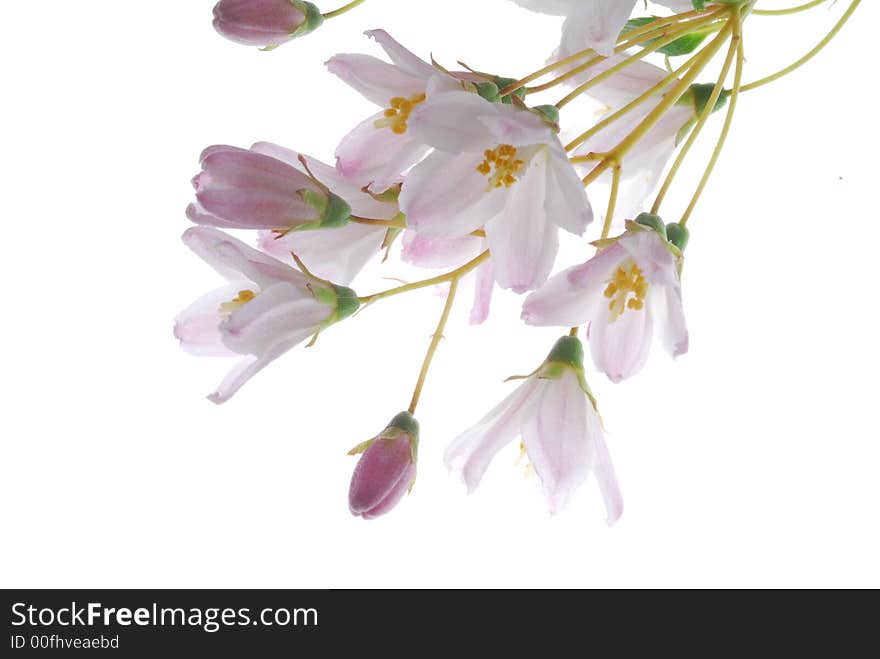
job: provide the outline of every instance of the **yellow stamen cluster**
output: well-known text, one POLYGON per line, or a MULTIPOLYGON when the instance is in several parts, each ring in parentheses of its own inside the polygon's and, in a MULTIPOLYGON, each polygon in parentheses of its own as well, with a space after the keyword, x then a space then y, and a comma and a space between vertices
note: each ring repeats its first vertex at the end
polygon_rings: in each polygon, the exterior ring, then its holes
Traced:
POLYGON ((639 311, 644 309, 645 301, 649 287, 649 283, 644 277, 642 272, 631 258, 621 263, 607 287, 603 295, 610 300, 609 307, 611 314, 611 323, 616 320, 628 309, 639 311))
POLYGON ((524 160, 517 158, 518 152, 516 147, 509 145, 500 145, 498 148, 484 151, 485 160, 476 168, 478 172, 489 178, 489 190, 504 187, 509 188, 518 181, 517 175, 525 164, 524 160))
POLYGON ((237 297, 230 301, 220 305, 221 314, 230 315, 241 308, 256 297, 256 294, 250 290, 243 290, 238 292, 237 297))
POLYGON ((390 107, 384 111, 384 118, 376 121, 375 125, 377 129, 390 128, 396 135, 402 135, 406 133, 408 128, 408 120, 415 107, 426 100, 426 94, 419 94, 409 98, 399 97, 395 97, 390 100, 390 107))

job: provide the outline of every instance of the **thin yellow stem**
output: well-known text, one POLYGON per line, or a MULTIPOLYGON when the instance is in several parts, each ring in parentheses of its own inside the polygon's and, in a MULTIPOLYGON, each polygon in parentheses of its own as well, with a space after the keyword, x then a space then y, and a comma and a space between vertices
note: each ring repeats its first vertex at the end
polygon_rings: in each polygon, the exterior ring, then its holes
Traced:
POLYGON ((787 67, 771 75, 748 84, 742 86, 741 92, 749 91, 763 86, 784 77, 800 68, 811 60, 823 50, 837 35, 842 29, 851 17, 859 5, 862 0, 853 0, 853 2, 835 26, 818 45, 803 57, 787 67))
POLYGON ((450 282, 450 288, 444 309, 425 358, 420 373, 413 395, 409 409, 410 414, 415 414, 430 367, 438 348, 451 312, 458 287, 459 277, 453 277, 450 282))
MULTIPOLYGON (((605 128, 652 98, 676 80, 687 70, 701 59, 704 54, 700 52, 634 100, 610 115, 576 138, 565 147, 566 151, 571 151, 591 138, 605 128)), ((595 154, 588 154, 584 156, 580 156, 570 159, 574 162, 585 162, 602 159, 595 154)))
POLYGON ((323 14, 323 19, 330 19, 343 14, 353 9, 361 4, 367 0, 353 0, 353 1, 337 9, 323 14))
POLYGON ((393 219, 389 220, 372 219, 355 216, 351 216, 349 220, 353 223, 359 224, 367 226, 386 227, 398 228, 405 229, 407 225, 405 221, 397 220, 393 219))
MULTIPOLYGON (((644 138, 669 109, 673 107, 687 91, 696 79, 718 51, 730 35, 732 28, 729 21, 722 31, 701 53, 701 58, 664 97, 662 101, 648 114, 642 122, 603 159, 583 181, 584 187, 588 186, 613 164, 617 162, 622 162, 625 155, 644 138)), ((739 18, 738 10, 732 10, 731 14, 739 18)))
POLYGON ((756 15, 771 16, 781 16, 793 14, 811 9, 827 2, 827 0, 813 0, 801 5, 785 9, 771 10, 754 9, 752 13, 756 15))
POLYGON ((618 200, 622 168, 620 163, 615 163, 613 170, 611 191, 610 196, 609 203, 603 228, 601 238, 603 240, 607 239, 610 234, 612 226, 613 218, 618 200))
POLYGON ((652 214, 658 214, 663 201, 687 156, 699 137, 709 118, 713 113, 716 105, 723 91, 725 82, 739 50, 739 41, 735 37, 731 42, 727 56, 716 84, 706 106, 700 115, 687 141, 680 151, 677 158, 665 180, 652 207, 652 214))
POLYGON ((737 107, 742 85, 742 79, 745 60, 742 31, 742 18, 737 10, 734 17, 733 39, 737 44, 737 53, 734 83, 727 114, 721 134, 708 166, 702 178, 695 194, 680 222, 681 226, 686 226, 713 173, 722 152, 731 128, 737 107))
MULTIPOLYGON (((685 12, 669 17, 657 19, 649 24, 632 30, 622 35, 618 41, 622 42, 621 46, 624 50, 655 37, 654 33, 660 31, 670 24, 681 22, 693 17, 706 15, 707 12, 715 12, 715 8, 708 10, 696 10, 685 12)), ((507 95, 528 84, 562 67, 578 62, 586 57, 598 55, 591 47, 554 62, 511 84, 500 91, 501 96, 507 95)))
MULTIPOLYGON (((682 25, 677 25, 650 39, 653 43, 638 52, 579 86, 557 103, 557 107, 561 108, 591 88, 629 66, 688 34, 696 28, 705 26, 710 24, 718 19, 719 12, 682 25)), ((547 90, 570 79, 579 75, 592 66, 606 58, 597 58, 582 65, 543 85, 527 89, 531 93, 536 93, 547 90)), ((616 55, 630 48, 628 43, 620 46, 615 51, 616 55)))
POLYGON ((358 298, 362 305, 370 304, 379 300, 410 292, 424 288, 448 282, 460 278, 478 267, 490 257, 490 252, 487 250, 476 258, 457 269, 446 274, 397 287, 375 294, 369 296, 358 298))

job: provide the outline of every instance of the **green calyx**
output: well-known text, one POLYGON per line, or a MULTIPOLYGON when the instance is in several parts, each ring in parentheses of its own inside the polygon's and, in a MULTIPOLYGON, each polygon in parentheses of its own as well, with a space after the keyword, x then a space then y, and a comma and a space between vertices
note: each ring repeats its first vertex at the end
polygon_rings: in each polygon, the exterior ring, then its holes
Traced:
POLYGON ((417 442, 419 437, 420 429, 420 425, 414 416, 410 412, 406 411, 400 413, 393 418, 387 427, 388 429, 395 428, 401 430, 409 435, 417 442))
POLYGON ((497 84, 493 82, 476 83, 477 94, 484 99, 492 103, 496 103, 501 102, 500 90, 497 84))
POLYGON ((531 108, 532 111, 540 115, 544 120, 544 121, 553 126, 558 128, 560 115, 558 107, 554 105, 542 105, 531 108))
POLYGON ((666 240, 668 240, 666 223, 659 216, 651 213, 641 213, 635 220, 636 224, 647 227, 654 230, 666 240))
POLYGON ((291 4, 304 14, 304 21, 297 29, 290 33, 290 36, 295 38, 308 34, 312 32, 323 24, 324 20, 323 14, 317 6, 310 2, 302 0, 288 0, 291 4))
POLYGON ((351 316, 357 312, 361 305, 358 295, 351 288, 333 285, 333 289, 336 299, 336 312, 333 317, 333 322, 338 322, 351 316))
POLYGON ((517 82, 516 79, 486 74, 480 74, 487 78, 485 82, 474 83, 477 94, 486 100, 492 103, 512 104, 512 96, 516 96, 521 99, 525 98, 527 93, 525 87, 521 87, 503 96, 501 94, 502 90, 517 82))
MULTIPOLYGON (((696 116, 700 116, 706 110, 715 88, 715 83, 696 83, 691 86, 689 90, 677 103, 679 105, 685 105, 692 104, 695 110, 696 116)), ((725 107, 731 95, 731 90, 722 90, 712 110, 712 114, 718 111, 725 107)))
POLYGON ((595 399, 587 383, 584 368, 584 360, 585 354, 583 344, 577 336, 566 336, 559 339, 549 354, 543 366, 538 372, 540 378, 556 380, 561 378, 568 369, 575 373, 581 388, 595 406, 595 399))
POLYGON ((332 193, 326 193, 309 189, 303 189, 298 192, 304 202, 314 209, 319 216, 317 220, 296 226, 296 231, 339 228, 346 226, 351 218, 351 207, 344 199, 332 193))
POLYGON ((326 207, 322 216, 320 228, 339 228, 348 224, 351 218, 351 207, 347 202, 337 195, 330 193, 328 198, 326 207))
POLYGON ((409 437, 411 447, 413 464, 417 462, 419 441, 420 425, 414 416, 410 412, 404 411, 395 416, 383 432, 377 439, 393 440, 399 438, 402 433, 409 437))
POLYGON ((667 225, 666 230, 668 241, 676 247, 683 253, 688 245, 690 238, 690 232, 686 227, 676 223, 667 225))
MULTIPOLYGON (((548 365, 555 364, 565 367, 570 367, 582 373, 585 356, 583 345, 579 338, 572 336, 566 336, 559 339, 549 354, 546 361, 548 365)), ((561 375, 560 371, 557 376, 561 375)))

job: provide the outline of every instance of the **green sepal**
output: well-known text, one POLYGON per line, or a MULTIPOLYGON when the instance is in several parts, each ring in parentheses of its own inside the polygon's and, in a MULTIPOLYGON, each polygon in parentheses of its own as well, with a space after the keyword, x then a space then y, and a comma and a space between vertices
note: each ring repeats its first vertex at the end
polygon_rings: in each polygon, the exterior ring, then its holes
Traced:
POLYGON ((338 322, 351 316, 358 311, 361 305, 358 295, 351 289, 346 287, 333 285, 333 290, 336 297, 336 312, 333 317, 333 322, 338 322))
MULTIPOLYGON (((714 30, 712 27, 700 29, 685 35, 673 41, 658 49, 658 52, 670 57, 680 56, 690 54, 696 50, 714 30)), ((633 30, 650 24, 658 20, 658 17, 651 16, 631 19, 624 28, 623 34, 633 30)), ((653 39, 641 44, 641 47, 649 47, 656 43, 660 39, 653 39)))
POLYGON ((477 92, 482 98, 492 103, 497 103, 501 101, 499 86, 493 82, 476 83, 477 92))
MULTIPOLYGON (((516 96, 521 99, 525 99, 527 92, 525 87, 520 87, 499 100, 504 104, 512 104, 511 96, 516 96)), ((493 80, 499 89, 499 91, 508 87, 517 82, 517 79, 500 76, 494 76, 493 80)))
POLYGON ((544 364, 537 372, 539 379, 560 379, 568 369, 573 371, 577 377, 581 388, 590 400, 595 409, 596 401, 590 389, 586 380, 584 365, 584 358, 585 354, 583 344, 577 336, 565 336, 559 339, 549 354, 544 364))
POLYGON ((289 36, 296 38, 310 33, 322 25, 324 21, 324 16, 318 7, 312 3, 302 0, 288 0, 291 4, 302 12, 305 18, 304 22, 295 30, 289 36))
POLYGON ((340 228, 347 225, 351 218, 352 211, 350 205, 342 198, 330 192, 320 223, 320 228, 340 228))
POLYGON ((417 441, 420 433, 420 425, 416 418, 408 411, 404 411, 395 416, 388 425, 387 428, 396 428, 401 430, 408 434, 417 441))
POLYGON ((574 368, 583 368, 584 358, 585 354, 583 345, 579 338, 571 336, 566 336, 559 339, 547 357, 547 362, 556 362, 564 364, 574 368))
POLYGON ((666 229, 666 225, 662 219, 657 215, 650 213, 642 213, 634 219, 636 224, 651 228, 662 236, 664 240, 668 240, 666 229))
POLYGON ((420 430, 420 425, 414 416, 409 411, 404 411, 395 416, 383 432, 380 434, 379 439, 395 439, 399 437, 402 432, 410 438, 413 463, 417 462, 420 430))
MULTIPOLYGON (((688 91, 677 101, 676 105, 684 106, 692 104, 695 110, 697 116, 701 115, 707 107, 715 88, 716 83, 697 83, 692 85, 688 91)), ((732 93, 730 90, 722 90, 712 110, 712 114, 718 111, 725 107, 732 93)))
POLYGON ((549 124, 554 127, 558 127, 560 115, 558 107, 554 105, 541 105, 531 108, 532 111, 537 113, 549 124))
POLYGON ((690 231, 684 226, 677 223, 667 225, 666 230, 669 242, 679 249, 679 251, 683 253, 686 249, 690 239, 690 231))
POLYGON ((353 456, 362 454, 368 450, 371 445, 375 442, 377 438, 373 438, 359 444, 349 451, 346 455, 353 456))

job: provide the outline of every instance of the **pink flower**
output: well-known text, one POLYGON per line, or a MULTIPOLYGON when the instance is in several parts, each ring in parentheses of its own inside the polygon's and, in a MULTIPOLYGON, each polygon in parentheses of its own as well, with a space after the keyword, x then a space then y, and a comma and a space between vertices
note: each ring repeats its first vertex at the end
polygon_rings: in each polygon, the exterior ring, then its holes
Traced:
MULTIPOLYGON (((387 228, 353 223, 344 226, 302 231, 292 231, 280 237, 273 231, 263 231, 258 242, 261 249, 281 260, 290 261, 292 252, 302 260, 315 275, 343 285, 350 284, 370 260, 380 252, 387 234, 387 228)), ((397 202, 392 195, 378 199, 341 177, 336 169, 312 157, 302 155, 280 146, 264 142, 256 144, 251 148, 256 152, 273 157, 304 173, 305 167, 300 158, 306 161, 308 168, 315 177, 348 204, 353 214, 362 218, 381 220, 391 220, 401 216, 397 202)))
POLYGON ((484 227, 492 257, 496 281, 501 286, 521 293, 535 288, 545 281, 551 270, 558 250, 558 230, 562 228, 576 235, 582 234, 592 219, 592 211, 582 184, 552 128, 539 113, 504 104, 490 102, 474 93, 455 91, 436 94, 414 111, 409 125, 414 138, 437 149, 407 175, 400 197, 401 210, 406 214, 409 227, 424 235, 445 238, 462 237, 484 227))
MULTIPOLYGON (((692 92, 670 109, 624 157, 621 163, 619 192, 616 207, 616 217, 631 217, 643 207, 645 201, 657 186, 681 136, 697 118, 699 108, 692 92)), ((608 115, 620 109, 665 79, 669 72, 646 62, 637 62, 595 85, 587 94, 608 107, 608 115)), ((571 155, 580 156, 591 153, 606 153, 611 151, 640 125, 663 99, 663 94, 656 94, 653 99, 624 115, 573 150, 571 155)), ((590 77, 595 77, 623 60, 623 56, 616 55, 590 70, 590 77)), ((585 176, 597 163, 593 162, 577 166, 585 176)), ((611 184, 610 170, 598 180, 611 184)))
POLYGON ((404 412, 395 417, 385 430, 375 438, 353 449, 351 455, 362 454, 352 476, 349 494, 349 508, 353 515, 372 520, 391 511, 402 499, 415 482, 419 431, 419 424, 410 413, 404 412))
POLYGON ((594 402, 584 379, 583 366, 583 346, 576 337, 565 337, 559 340, 543 365, 507 398, 472 428, 457 438, 447 450, 445 458, 448 467, 459 470, 470 492, 477 487, 490 462, 501 449, 519 437, 530 460, 539 476, 552 511, 556 512, 563 507, 570 496, 587 478, 590 472, 594 473, 605 501, 608 523, 613 525, 623 513, 623 503, 594 402))
MULTIPOLYGON (((689 340, 682 301, 679 267, 680 251, 666 240, 665 229, 662 234, 641 224, 630 223, 628 232, 587 262, 558 274, 526 299, 523 309, 523 319, 531 325, 573 327, 590 322, 589 341, 594 362, 612 381, 619 382, 634 375, 644 366, 649 354, 655 326, 667 351, 674 357, 687 353, 689 340)), ((646 214, 639 218, 643 223, 653 217, 646 214)), ((657 217, 659 229, 663 224, 657 217)))
POLYGON ((380 193, 390 188, 401 180, 404 173, 425 156, 429 147, 413 139, 408 129, 409 119, 414 109, 423 104, 429 95, 442 90, 461 88, 461 83, 452 77, 443 73, 404 48, 383 30, 375 30, 365 33, 377 41, 391 59, 391 64, 372 56, 357 54, 338 54, 327 62, 328 69, 383 110, 362 123, 343 139, 336 152, 338 171, 346 178, 360 186, 369 186, 373 192, 380 193))
POLYGON ((221 0, 214 8, 214 27, 223 37, 244 45, 272 48, 312 31, 321 25, 324 17, 314 4, 300 0, 221 0))
POLYGON ((291 165, 256 149, 248 150, 235 147, 218 145, 207 148, 200 157, 202 170, 193 180, 197 201, 187 208, 187 217, 197 224, 236 229, 297 229, 342 226, 350 220, 351 209, 343 200, 291 165))
POLYGON ((239 362, 209 399, 216 403, 224 403, 256 374, 281 355, 336 322, 354 313, 359 305, 357 297, 350 289, 317 283, 290 267, 213 228, 193 227, 183 235, 184 243, 226 279, 228 284, 198 300, 177 317, 174 332, 184 350, 201 356, 241 356, 239 362))

